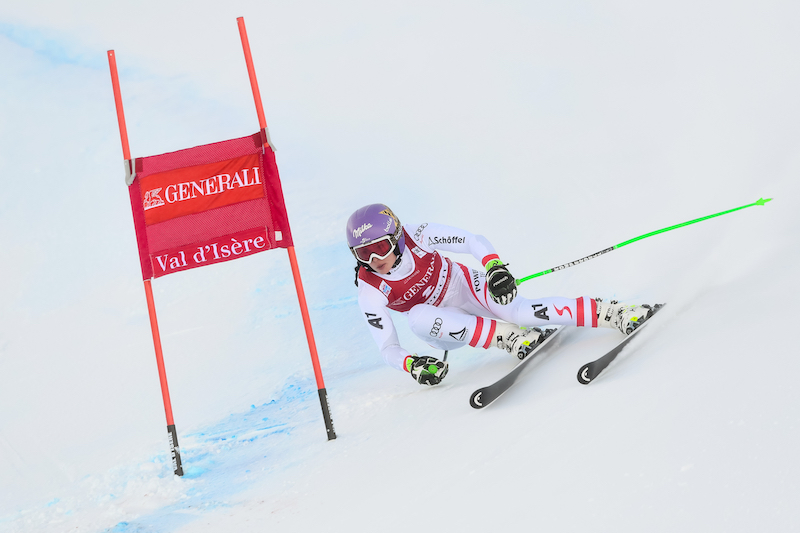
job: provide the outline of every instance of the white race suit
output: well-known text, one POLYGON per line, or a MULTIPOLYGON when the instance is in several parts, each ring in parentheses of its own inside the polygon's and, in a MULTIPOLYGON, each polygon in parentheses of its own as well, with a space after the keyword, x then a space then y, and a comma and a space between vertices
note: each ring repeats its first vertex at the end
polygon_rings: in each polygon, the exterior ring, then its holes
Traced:
POLYGON ((498 319, 524 327, 561 325, 597 327, 596 300, 588 297, 573 298, 555 297, 532 299, 517 297, 507 305, 496 304, 487 293, 486 271, 473 269, 442 256, 437 250, 470 254, 484 265, 498 257, 493 247, 486 238, 457 228, 431 223, 404 226, 405 248, 397 265, 386 276, 360 267, 357 282, 360 309, 384 360, 392 367, 405 371, 405 359, 411 354, 401 346, 389 310, 407 314, 409 326, 416 336, 435 348, 451 350, 467 345, 486 348, 491 346, 498 319))

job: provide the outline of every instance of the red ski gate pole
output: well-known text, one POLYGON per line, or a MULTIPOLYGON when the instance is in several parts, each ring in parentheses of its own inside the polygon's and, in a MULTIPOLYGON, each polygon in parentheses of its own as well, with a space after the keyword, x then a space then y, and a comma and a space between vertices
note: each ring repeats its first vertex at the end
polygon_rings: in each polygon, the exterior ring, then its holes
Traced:
MULTIPOLYGON (((294 247, 290 245, 287 249, 309 348, 324 420, 326 427, 328 440, 336 439, 336 436, 331 416, 325 387, 320 365, 314 336, 294 247)), ((274 150, 270 140, 250 48, 243 17, 238 17, 237 21, 257 113, 264 147, 274 150)))
MULTIPOLYGON (((144 285, 156 357, 161 388, 167 423, 167 429, 173 469, 175 475, 182 476, 183 472, 178 441, 173 416, 159 331, 152 289, 151 280, 145 279, 144 285)), ((108 57, 123 152, 125 163, 129 172, 133 173, 126 126, 114 50, 108 50, 108 57)))

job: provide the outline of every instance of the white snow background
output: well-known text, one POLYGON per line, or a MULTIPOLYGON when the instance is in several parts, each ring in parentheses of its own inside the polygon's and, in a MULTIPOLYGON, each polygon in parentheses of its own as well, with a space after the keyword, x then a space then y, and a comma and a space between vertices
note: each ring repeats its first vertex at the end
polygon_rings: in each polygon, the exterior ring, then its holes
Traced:
MULTIPOLYGON (((3 532, 409 531, 798 531, 800 527, 800 403, 797 328, 800 141, 800 4, 793 1, 736 1, 390 2, 154 1, 122 2, 29 0, 0 4, 0 523, 3 532), (450 353, 451 372, 441 386, 427 389, 382 363, 358 309, 343 224, 364 203, 387 202, 404 222, 434 221, 486 235, 518 278, 567 262, 650 231, 753 202, 764 196, 775 201, 644 240, 582 265, 522 284, 522 296, 582 295, 670 304, 600 380, 584 388, 575 373, 620 338, 610 330, 570 330, 556 352, 536 363, 505 397, 482 412, 468 407, 470 392, 495 380, 515 364, 504 351, 465 349, 450 353), (116 50, 132 155, 152 155, 255 133, 258 127, 236 23, 244 15, 273 140, 338 439, 327 441, 287 256, 282 249, 153 281, 174 413, 187 475, 176 479, 170 468, 164 415, 138 259, 106 53, 116 50)), ((404 346, 419 353, 437 353, 410 334, 403 317, 396 317, 404 346)))

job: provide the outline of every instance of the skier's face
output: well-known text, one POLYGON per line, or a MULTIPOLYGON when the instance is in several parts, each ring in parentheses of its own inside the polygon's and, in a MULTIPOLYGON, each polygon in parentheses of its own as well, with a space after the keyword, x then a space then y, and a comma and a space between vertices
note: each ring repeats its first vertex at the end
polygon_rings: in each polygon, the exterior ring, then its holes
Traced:
POLYGON ((372 269, 381 274, 388 274, 397 258, 396 253, 391 253, 389 256, 381 260, 375 257, 369 264, 372 269))

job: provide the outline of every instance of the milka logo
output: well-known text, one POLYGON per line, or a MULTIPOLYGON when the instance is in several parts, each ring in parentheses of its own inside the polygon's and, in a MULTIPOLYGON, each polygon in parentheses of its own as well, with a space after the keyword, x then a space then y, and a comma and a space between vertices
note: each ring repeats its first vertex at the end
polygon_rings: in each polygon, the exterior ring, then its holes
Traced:
POLYGON ((366 223, 353 230, 353 237, 356 238, 360 238, 363 233, 364 232, 372 227, 372 223, 366 223))
POLYGON ((208 196, 220 194, 238 188, 262 184, 259 177, 259 167, 251 168, 246 168, 234 173, 234 175, 222 174, 196 181, 178 183, 167 186, 164 192, 166 202, 160 196, 161 188, 156 188, 145 192, 143 203, 144 210, 146 210, 165 205, 192 199, 202 196, 208 196), (252 175, 247 175, 252 170, 252 175))

